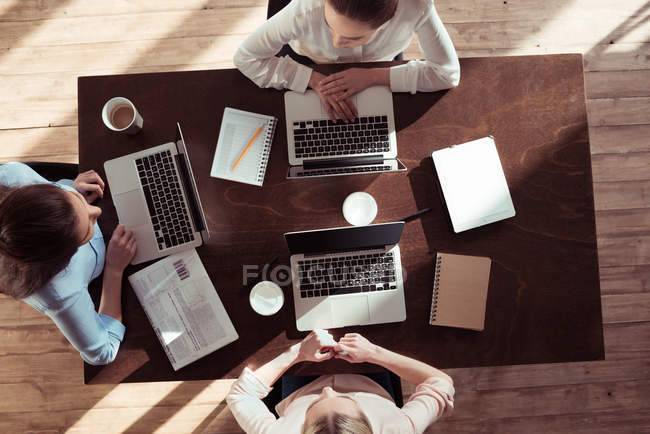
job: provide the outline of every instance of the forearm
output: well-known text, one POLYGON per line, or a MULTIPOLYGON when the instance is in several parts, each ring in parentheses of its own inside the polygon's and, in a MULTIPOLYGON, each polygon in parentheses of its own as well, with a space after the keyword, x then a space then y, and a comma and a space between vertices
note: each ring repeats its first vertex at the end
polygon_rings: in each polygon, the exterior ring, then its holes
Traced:
POLYGON ((369 70, 370 78, 371 82, 375 85, 379 85, 390 86, 390 68, 386 67, 387 68, 373 68, 369 70))
POLYGON ((423 382, 428 378, 433 377, 439 377, 444 379, 453 384, 451 377, 439 370, 427 364, 409 357, 396 353, 376 345, 368 361, 372 363, 377 364, 393 372, 405 380, 413 384, 419 384, 423 382))
POLYGON ((299 362, 299 343, 291 347, 275 358, 258 368, 254 372, 256 377, 269 386, 273 385, 290 367, 299 362))
POLYGON ((121 322, 122 318, 121 299, 123 271, 106 267, 104 270, 102 293, 98 313, 109 316, 121 322))

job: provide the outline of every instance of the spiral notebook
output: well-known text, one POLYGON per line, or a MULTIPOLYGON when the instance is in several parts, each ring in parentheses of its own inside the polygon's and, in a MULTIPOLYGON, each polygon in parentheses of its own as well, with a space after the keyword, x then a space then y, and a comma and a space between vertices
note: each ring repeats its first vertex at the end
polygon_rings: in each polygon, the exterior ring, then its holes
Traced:
POLYGON ((213 177, 260 186, 263 185, 267 165, 277 122, 277 118, 270 116, 226 107, 225 108, 216 149, 210 174, 213 177), (234 169, 233 167, 261 125, 262 129, 234 169))
POLYGON ((491 262, 491 258, 443 253, 438 253, 436 259, 431 310, 429 324, 435 325, 470 329, 480 331, 484 330, 484 323, 491 262))

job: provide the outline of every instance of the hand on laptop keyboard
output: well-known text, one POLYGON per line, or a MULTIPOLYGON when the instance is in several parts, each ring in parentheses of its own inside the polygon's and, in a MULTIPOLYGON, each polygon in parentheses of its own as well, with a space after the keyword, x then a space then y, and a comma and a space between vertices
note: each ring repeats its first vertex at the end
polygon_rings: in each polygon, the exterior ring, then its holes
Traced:
POLYGON ((354 105, 348 98, 338 100, 339 93, 334 93, 327 95, 323 93, 320 83, 326 78, 326 76, 313 70, 309 83, 310 87, 315 90, 324 105, 330 119, 334 122, 336 122, 338 117, 345 122, 352 122, 358 115, 357 109, 354 105))
POLYGON ((318 83, 322 91, 325 95, 333 95, 339 100, 346 99, 363 90, 382 81, 386 84, 390 84, 389 72, 387 68, 375 68, 371 69, 363 68, 351 68, 332 74, 331 74, 318 83))

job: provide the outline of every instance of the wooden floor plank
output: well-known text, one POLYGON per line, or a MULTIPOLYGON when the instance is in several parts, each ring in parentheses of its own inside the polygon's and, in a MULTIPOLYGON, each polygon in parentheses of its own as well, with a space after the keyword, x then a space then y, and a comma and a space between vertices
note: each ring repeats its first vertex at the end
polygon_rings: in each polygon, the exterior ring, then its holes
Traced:
POLYGON ((50 324, 51 320, 46 316, 42 314, 27 304, 21 301, 13 299, 0 293, 0 327, 9 327, 33 325, 43 325, 50 324))
MULTIPOLYGON (((247 34, 266 20, 266 5, 257 7, 210 9, 133 13, 126 15, 101 15, 93 17, 85 17, 31 21, 0 22, 0 48, 13 48, 63 45, 69 44, 126 41, 149 39, 180 38, 234 34, 247 34)), ((616 16, 601 17, 598 27, 581 15, 563 15, 559 18, 545 19, 531 16, 527 19, 516 19, 504 21, 473 22, 446 20, 446 27, 457 49, 480 49, 485 47, 485 41, 489 39, 491 48, 508 48, 596 44, 604 38, 621 43, 647 43, 650 39, 643 26, 619 26, 620 18, 616 16), (566 38, 559 30, 572 33, 573 38, 566 38)))
POLYGON ((82 0, 16 0, 0 2, 0 21, 28 21, 50 19, 77 17, 123 15, 165 11, 194 11, 204 9, 222 9, 230 7, 259 7, 268 5, 266 0, 185 0, 181 2, 174 0, 139 0, 135 2, 128 0, 114 0, 110 2, 97 2, 82 0))
POLYGON ((611 23, 602 23, 606 27, 613 27, 612 31, 608 32, 579 16, 575 16, 554 20, 525 20, 478 23, 446 23, 446 28, 457 50, 472 50, 485 48, 485 41, 490 40, 490 49, 534 48, 547 47, 551 46, 555 49, 565 46, 592 46, 597 44, 604 38, 615 41, 619 44, 648 43, 650 38, 645 27, 630 29, 626 26, 616 27, 619 19, 614 18, 611 23), (566 37, 567 32, 571 34, 571 38, 566 37))
POLYGON ((610 182, 640 180, 650 180, 650 152, 629 152, 627 153, 597 154, 592 156, 592 173, 594 182, 610 182))
POLYGON ((598 238, 598 242, 599 264, 603 266, 645 265, 650 264, 650 235, 639 235, 635 234, 626 236, 622 235, 609 236, 603 236, 598 238))
POLYGON ((635 293, 631 294, 611 295, 606 295, 602 297, 603 318, 603 323, 625 323, 646 321, 650 321, 650 293, 644 293, 640 294, 635 293))
POLYGON ((453 378, 456 389, 469 389, 479 391, 483 391, 566 385, 571 384, 583 384, 605 382, 644 380, 650 378, 650 361, 633 359, 621 361, 605 361, 503 366, 475 368, 451 369, 445 371, 453 378))
POLYGON ((617 182, 600 182, 594 183, 595 206, 597 211, 634 209, 645 208, 650 208, 650 181, 619 181, 617 182))
MULTIPOLYGON (((550 19, 559 17, 580 15, 587 21, 605 18, 614 18, 622 22, 642 16, 646 0, 628 0, 624 3, 614 4, 608 0, 576 0, 569 2, 562 0, 551 0, 541 3, 536 0, 510 0, 506 2, 462 2, 451 0, 439 0, 435 5, 444 22, 489 22, 509 20, 550 19)), ((229 7, 245 7, 266 6, 267 0, 186 0, 180 3, 174 0, 141 0, 134 2, 127 0, 115 0, 109 3, 101 2, 90 2, 83 0, 18 0, 0 3, 0 21, 23 21, 74 17, 122 15, 161 11, 188 11, 206 9, 221 9, 229 7)))
POLYGON ((80 381, 75 384, 69 381, 61 382, 49 381, 46 388, 33 381, 21 383, 4 383, 0 389, 0 412, 30 412, 34 408, 40 407, 49 411, 67 411, 87 409, 89 405, 96 409, 104 408, 117 409, 156 407, 183 407, 191 401, 192 405, 214 405, 224 400, 233 382, 232 380, 165 382, 131 383, 116 385, 86 385, 80 381), (83 402, 78 399, 82 394, 89 402, 83 402), (24 391, 23 395, 18 391, 24 391))
POLYGON ((260 26, 266 19, 266 5, 258 7, 189 10, 140 13, 131 13, 124 15, 100 15, 93 17, 54 19, 42 21, 26 21, 0 22, 0 48, 47 47, 72 44, 148 40, 202 36, 216 36, 232 34, 248 34, 252 28, 260 26))
POLYGON ((626 71, 603 71, 589 72, 585 73, 585 85, 587 92, 587 98, 608 98, 637 97, 650 96, 650 69, 626 71))
POLYGON ((448 420, 464 421, 487 418, 498 412, 502 418, 553 416, 580 413, 585 414, 609 411, 650 411, 650 400, 645 399, 650 393, 650 380, 636 380, 605 383, 596 383, 540 387, 532 389, 516 389, 477 391, 465 390, 457 391, 454 404, 465 411, 459 412, 454 412, 448 420))
POLYGON ((615 98, 591 99, 587 101, 587 110, 590 125, 595 126, 629 125, 650 124, 650 97, 638 97, 634 98, 615 98))
POLYGON ((201 65, 208 64, 214 67, 215 62, 220 63, 225 67, 232 67, 232 56, 247 35, 225 35, 216 37, 212 36, 117 42, 96 43, 89 46, 82 43, 48 47, 31 47, 0 50, 0 75, 9 75, 60 72, 74 72, 84 75, 88 72, 104 69, 108 59, 115 70, 123 70, 135 66, 159 66, 189 64, 201 65))
POLYGON ((601 266, 599 270, 600 274, 601 290, 601 294, 605 295, 626 294, 650 292, 650 265, 642 265, 638 266, 608 266, 610 267, 601 266))
POLYGON ((641 209, 602 211, 596 213, 597 236, 600 266, 650 265, 650 208, 641 209))
POLYGON ((592 155, 596 154, 609 153, 644 152, 650 152, 650 125, 628 125, 624 126, 590 126, 589 131, 590 143, 592 155))
POLYGON ((637 236, 650 235, 650 208, 642 208, 638 209, 618 210, 599 211, 596 213, 597 237, 637 236))
POLYGON ((606 0, 576 0, 569 2, 561 0, 549 0, 542 2, 535 0, 514 0, 489 2, 483 1, 460 2, 453 0, 438 0, 435 4, 436 8, 444 23, 465 22, 478 22, 522 21, 534 19, 546 20, 580 16, 587 22, 600 21, 605 17, 615 19, 617 24, 637 23, 647 9, 646 0, 626 0, 625 3, 613 4, 606 0))
POLYGON ((605 346, 606 360, 619 360, 642 359, 648 360, 650 357, 650 322, 640 322, 636 323, 628 323, 608 324, 604 325, 603 329, 605 346))
MULTIPOLYGON (((16 354, 43 354, 60 352, 70 350, 72 347, 54 324, 51 323, 44 325, 0 327, 0 356, 16 354)), ((79 361, 81 367, 81 359, 79 361)))
POLYGON ((616 71, 627 70, 650 69, 650 44, 646 43, 640 44, 617 44, 600 44, 592 46, 584 55, 584 61, 585 71, 616 71))
POLYGON ((166 433, 188 433, 192 432, 203 433, 238 434, 243 432, 232 415, 222 402, 213 405, 194 405, 177 408, 171 407, 142 407, 114 409, 110 408, 92 408, 88 410, 72 410, 47 413, 42 412, 10 413, 4 421, 0 418, 0 428, 4 432, 11 428, 18 428, 20 432, 62 432, 61 427, 66 427, 65 432, 85 434, 90 432, 111 434, 125 431, 147 433, 155 432, 166 433))
POLYGON ((585 414, 581 413, 561 415, 515 418, 487 418, 468 421, 457 422, 453 420, 443 419, 428 429, 425 433, 440 433, 440 432, 457 434, 464 433, 470 434, 479 433, 512 433, 545 434, 549 433, 560 434, 611 434, 650 433, 650 414, 646 411, 637 411, 617 410, 585 414))
MULTIPOLYGON (((24 383, 28 383, 32 382, 44 386, 50 383, 64 384, 68 383, 73 385, 81 382, 80 375, 75 375, 81 367, 80 357, 77 351, 70 349, 69 351, 57 352, 42 354, 16 354, 0 356, 0 384, 4 385, 9 384, 24 383), (77 366, 77 370, 70 370, 71 366, 77 366)), ((12 397, 5 395, 3 399, 12 400, 12 397)))

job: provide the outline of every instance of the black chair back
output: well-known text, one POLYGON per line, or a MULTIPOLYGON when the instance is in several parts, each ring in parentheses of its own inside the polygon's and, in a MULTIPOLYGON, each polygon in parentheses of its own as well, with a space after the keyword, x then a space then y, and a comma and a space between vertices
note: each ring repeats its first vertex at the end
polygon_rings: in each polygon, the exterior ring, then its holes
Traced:
POLYGON ((69 179, 74 180, 77 176, 79 172, 78 164, 69 163, 41 162, 29 161, 24 163, 46 179, 50 181, 57 181, 61 179, 69 179))

